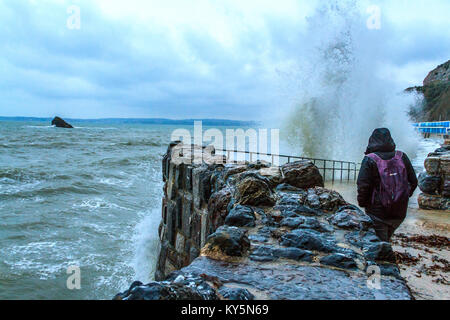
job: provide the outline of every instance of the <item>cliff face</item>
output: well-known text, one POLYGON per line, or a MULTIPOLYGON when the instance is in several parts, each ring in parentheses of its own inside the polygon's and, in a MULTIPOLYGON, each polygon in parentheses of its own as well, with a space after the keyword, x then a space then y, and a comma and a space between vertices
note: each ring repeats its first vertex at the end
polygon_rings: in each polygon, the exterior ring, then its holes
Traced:
POLYGON ((412 108, 410 114, 416 121, 438 121, 450 119, 450 60, 431 71, 423 81, 423 86, 408 88, 407 91, 414 91, 423 94, 424 100, 422 105, 412 108))
MULTIPOLYGON (((175 144, 171 144, 163 161, 163 174, 165 182, 161 224, 160 229, 161 248, 156 275, 157 282, 146 284, 136 282, 126 291, 117 295, 115 299, 225 299, 240 300, 263 299, 411 299, 411 294, 400 274, 390 244, 379 241, 374 232, 370 218, 355 206, 348 203, 336 192, 323 188, 323 180, 317 168, 311 162, 305 161, 287 164, 280 167, 272 167, 265 163, 213 164, 211 160, 224 158, 214 156, 213 150, 197 149, 206 156, 201 164, 189 164, 174 158, 175 144)), ((182 158, 191 159, 183 153, 182 158)))

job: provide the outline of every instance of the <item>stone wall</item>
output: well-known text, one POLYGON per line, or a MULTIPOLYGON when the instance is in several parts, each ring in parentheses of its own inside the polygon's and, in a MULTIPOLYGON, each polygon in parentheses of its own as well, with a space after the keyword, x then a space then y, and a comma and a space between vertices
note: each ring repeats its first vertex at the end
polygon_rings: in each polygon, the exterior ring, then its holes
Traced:
POLYGON ((176 143, 172 143, 163 159, 164 195, 162 210, 162 220, 159 230, 161 246, 155 281, 148 284, 136 282, 131 285, 130 289, 117 295, 115 299, 223 299, 240 300, 263 299, 411 299, 411 293, 400 275, 391 246, 376 237, 370 218, 357 207, 346 202, 338 192, 326 189, 318 169, 310 161, 301 161, 278 167, 272 167, 266 163, 217 164, 210 160, 223 160, 210 149, 196 148, 199 153, 204 155, 204 160, 196 164, 187 163, 179 160, 192 158, 187 153, 176 151, 176 143))
POLYGON ((445 143, 442 147, 429 154, 424 164, 426 171, 419 175, 419 187, 422 192, 418 198, 419 207, 426 210, 450 210, 450 145, 445 143))

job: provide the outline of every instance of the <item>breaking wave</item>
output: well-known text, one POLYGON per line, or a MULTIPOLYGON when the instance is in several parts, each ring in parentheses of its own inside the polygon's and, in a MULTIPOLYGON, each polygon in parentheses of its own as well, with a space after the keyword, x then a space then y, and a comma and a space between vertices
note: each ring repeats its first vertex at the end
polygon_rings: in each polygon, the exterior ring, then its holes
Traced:
POLYGON ((295 64, 294 70, 283 75, 291 89, 289 101, 293 101, 291 109, 282 125, 282 134, 290 149, 305 156, 354 161, 360 161, 367 145, 368 139, 373 130, 378 127, 388 127, 399 148, 413 156, 418 138, 407 115, 407 110, 414 101, 414 97, 404 93, 402 89, 381 76, 379 72, 388 53, 383 47, 389 32, 385 30, 371 30, 367 28, 367 16, 362 14, 362 10, 355 1, 327 1, 309 18, 307 31, 303 36, 302 46, 298 54, 300 58, 295 64))

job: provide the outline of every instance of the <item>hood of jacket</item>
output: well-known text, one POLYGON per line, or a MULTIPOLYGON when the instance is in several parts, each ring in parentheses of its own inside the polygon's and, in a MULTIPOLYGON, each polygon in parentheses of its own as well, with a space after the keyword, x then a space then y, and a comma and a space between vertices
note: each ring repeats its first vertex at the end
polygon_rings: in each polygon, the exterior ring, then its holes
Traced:
POLYGON ((378 152, 395 152, 396 146, 391 136, 389 129, 385 128, 379 128, 374 130, 370 138, 369 137, 369 142, 365 153, 366 155, 371 153, 378 152))

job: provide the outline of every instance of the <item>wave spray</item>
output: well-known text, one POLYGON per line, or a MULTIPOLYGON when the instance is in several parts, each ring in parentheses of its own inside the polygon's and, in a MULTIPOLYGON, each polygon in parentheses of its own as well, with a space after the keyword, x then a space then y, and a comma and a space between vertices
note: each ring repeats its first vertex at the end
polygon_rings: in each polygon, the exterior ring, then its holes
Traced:
POLYGON ((357 6, 355 1, 326 2, 308 20, 307 31, 303 36, 294 70, 283 78, 288 79, 290 89, 289 100, 292 107, 282 126, 283 138, 291 150, 305 156, 361 162, 370 135, 376 127, 386 127, 390 129, 398 148, 406 152, 412 157, 415 153, 415 146, 419 138, 411 125, 407 112, 415 99, 380 74, 389 54, 384 46, 389 33, 388 26, 383 24, 378 31, 368 28, 366 11, 357 6))

